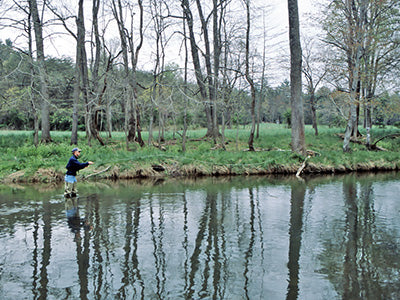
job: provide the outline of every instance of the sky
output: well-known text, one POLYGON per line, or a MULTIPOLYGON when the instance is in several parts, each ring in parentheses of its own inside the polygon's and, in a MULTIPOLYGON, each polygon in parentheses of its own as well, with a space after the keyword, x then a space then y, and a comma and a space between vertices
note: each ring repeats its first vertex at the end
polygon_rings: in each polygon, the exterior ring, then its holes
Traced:
MULTIPOLYGON (((273 62, 270 67, 273 74, 270 79, 270 85, 274 86, 281 83, 285 79, 289 79, 289 41, 288 8, 286 0, 270 0, 271 6, 270 19, 273 23, 272 27, 278 35, 272 42, 273 46, 271 48, 271 61, 273 62)), ((310 23, 310 16, 317 14, 317 5, 314 3, 320 3, 324 1, 317 2, 316 0, 298 0, 299 15, 300 23, 300 33, 302 37, 311 36, 316 36, 318 33, 314 25, 310 23)))
MULTIPOLYGON (((288 28, 288 21, 287 0, 254 0, 254 5, 268 5, 266 19, 269 37, 267 44, 267 56, 270 63, 269 67, 272 75, 270 80, 270 84, 274 85, 278 84, 288 77, 288 70, 284 63, 282 63, 282 58, 288 58, 289 53, 288 28)), ((45 40, 45 55, 56 57, 68 57, 75 58, 75 42, 73 38, 66 33, 60 37, 50 36, 45 40)), ((314 34, 313 29, 308 24, 310 23, 307 17, 308 14, 316 14, 316 0, 298 0, 301 34, 311 35, 314 34)), ((139 69, 151 70, 153 63, 151 56, 146 55, 152 51, 145 49, 141 51, 139 59, 139 69)), ((15 30, 11 30, 6 28, 0 30, 0 39, 4 40, 9 38, 13 41, 23 41, 19 37, 17 40, 15 30)), ((181 62, 183 60, 176 49, 172 49, 167 55, 166 62, 181 62)), ((263 48, 262 43, 258 43, 258 45, 252 45, 258 48, 263 48)), ((89 5, 85 11, 90 14, 91 10, 89 5)), ((254 27, 261 26, 263 24, 254 24, 254 27)), ((258 53, 262 53, 262 49, 257 49, 258 53)), ((113 36, 118 37, 116 30, 113 36)), ((61 27, 59 31, 64 31, 61 27)))

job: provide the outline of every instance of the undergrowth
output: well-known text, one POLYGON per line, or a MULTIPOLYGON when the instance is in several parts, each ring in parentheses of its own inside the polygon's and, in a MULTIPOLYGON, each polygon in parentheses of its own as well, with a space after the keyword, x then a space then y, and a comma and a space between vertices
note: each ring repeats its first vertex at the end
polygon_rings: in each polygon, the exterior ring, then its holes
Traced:
MULTIPOLYGON (((272 124, 262 124, 259 137, 255 139, 256 152, 245 151, 247 147, 249 128, 229 129, 225 130, 225 151, 219 145, 214 143, 213 139, 201 139, 207 132, 203 129, 188 131, 188 139, 186 147, 187 151, 182 153, 181 138, 179 134, 170 132, 166 133, 166 140, 159 146, 156 135, 153 139, 153 146, 140 147, 137 143, 130 143, 127 151, 124 133, 118 132, 113 133, 113 138, 109 139, 103 134, 106 146, 99 145, 97 141, 92 140, 92 146, 88 147, 84 132, 79 133, 79 146, 82 150, 80 161, 94 160, 95 165, 82 171, 83 176, 110 167, 115 172, 129 174, 134 177, 141 169, 143 174, 153 174, 152 167, 156 165, 166 166, 166 173, 181 169, 188 173, 199 172, 204 175, 223 174, 245 174, 255 172, 276 172, 286 170, 291 173, 301 165, 305 157, 291 152, 291 130, 282 125, 272 124)), ((0 167, 0 178, 4 179, 16 172, 21 172, 20 178, 29 179, 40 169, 49 169, 62 175, 65 171, 65 166, 71 154, 70 132, 51 132, 53 143, 41 144, 36 148, 33 144, 33 136, 31 131, 0 131, 0 148, 2 152, 0 167)), ((346 168, 350 170, 360 168, 372 170, 380 166, 394 169, 398 167, 400 138, 385 139, 379 142, 379 146, 389 151, 369 152, 364 145, 356 144, 351 145, 352 153, 342 153, 343 141, 336 135, 342 132, 340 128, 319 127, 319 135, 315 137, 313 128, 306 126, 306 139, 307 149, 312 151, 313 156, 309 158, 308 162, 314 165, 316 171, 321 167, 321 173, 324 169, 346 168)), ((398 132, 396 128, 373 128, 373 139, 398 132)), ((147 145, 147 133, 143 133, 143 138, 147 145)))

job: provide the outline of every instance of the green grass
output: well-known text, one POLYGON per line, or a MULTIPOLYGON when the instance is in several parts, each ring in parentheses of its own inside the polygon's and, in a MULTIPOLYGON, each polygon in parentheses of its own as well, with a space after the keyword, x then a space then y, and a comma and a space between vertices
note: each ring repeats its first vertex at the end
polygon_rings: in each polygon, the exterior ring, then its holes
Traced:
MULTIPOLYGON (((291 173, 299 167, 305 158, 290 151, 291 131, 283 125, 271 124, 263 124, 260 131, 260 137, 253 142, 258 152, 242 151, 248 148, 249 128, 240 127, 238 143, 236 139, 237 129, 229 129, 225 130, 226 152, 221 149, 212 150, 215 146, 212 140, 192 141, 204 136, 206 131, 202 129, 188 131, 187 151, 183 153, 181 149, 181 139, 179 135, 175 135, 176 140, 172 142, 172 131, 166 134, 167 141, 164 145, 165 151, 152 146, 139 147, 135 142, 130 144, 130 151, 126 151, 125 137, 124 133, 114 132, 111 140, 106 138, 106 134, 101 134, 107 142, 107 146, 100 146, 96 141, 92 139, 92 147, 88 147, 84 132, 79 132, 79 147, 83 149, 80 161, 94 160, 95 165, 82 171, 81 175, 90 174, 110 166, 120 174, 124 173, 133 176, 140 170, 151 170, 151 166, 155 164, 161 164, 169 167, 169 171, 181 168, 196 168, 201 169, 203 174, 212 174, 221 167, 228 168, 232 173, 239 174, 257 173, 261 170, 285 170, 291 173)), ((45 177, 50 175, 37 175, 39 169, 50 170, 61 176, 65 171, 65 166, 71 154, 70 137, 70 132, 51 132, 53 142, 49 144, 40 144, 37 148, 33 144, 33 135, 31 131, 0 131, 0 146, 2 153, 0 160, 0 179, 5 179, 15 172, 20 172, 18 180, 31 180, 35 175, 45 177)), ((400 155, 397 150, 400 145, 400 138, 383 140, 378 145, 389 150, 377 152, 367 151, 364 145, 351 144, 352 153, 342 153, 343 142, 336 134, 341 133, 343 129, 320 126, 318 136, 314 136, 313 129, 306 126, 306 139, 307 149, 315 151, 318 156, 311 157, 308 162, 323 169, 332 168, 353 170, 361 167, 373 169, 379 167, 390 169, 399 166, 400 155)), ((397 128, 373 128, 373 139, 389 134, 398 133, 397 128)), ((147 142, 148 135, 145 131, 142 138, 147 142)), ((153 140, 157 140, 157 131, 153 140)))

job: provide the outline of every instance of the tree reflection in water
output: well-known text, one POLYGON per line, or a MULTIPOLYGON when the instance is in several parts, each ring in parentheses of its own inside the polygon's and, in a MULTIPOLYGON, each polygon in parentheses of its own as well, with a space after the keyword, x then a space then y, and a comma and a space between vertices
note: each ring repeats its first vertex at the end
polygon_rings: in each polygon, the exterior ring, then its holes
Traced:
POLYGON ((139 244, 138 243, 139 236, 138 231, 139 231, 141 207, 140 203, 140 199, 134 198, 131 201, 126 203, 125 214, 125 244, 123 248, 124 252, 123 269, 123 276, 121 280, 122 286, 119 288, 117 296, 120 299, 126 299, 133 296, 139 299, 144 299, 144 286, 139 265, 139 261, 137 253, 139 244))
POLYGON ((218 233, 219 226, 218 222, 217 199, 217 194, 214 190, 210 192, 207 192, 205 204, 198 226, 198 231, 195 242, 194 249, 190 257, 188 287, 185 292, 185 299, 193 299, 196 291, 202 296, 210 296, 209 292, 213 291, 214 298, 223 291, 218 291, 218 286, 215 286, 215 283, 219 283, 220 269, 220 265, 218 233), (208 284, 210 277, 210 270, 215 270, 214 274, 213 287, 209 289, 208 284), (202 283, 195 280, 198 275, 202 283), (199 287, 196 290, 196 283, 199 287))
POLYGON ((79 200, 77 197, 65 198, 65 207, 68 225, 71 230, 74 234, 74 241, 76 245, 76 259, 78 266, 78 276, 80 284, 80 299, 88 299, 89 289, 88 275, 90 264, 90 244, 91 236, 89 232, 93 227, 89 224, 92 217, 92 212, 93 210, 92 205, 97 202, 97 195, 92 195, 86 198, 86 214, 85 218, 81 218, 79 210, 79 200), (81 233, 81 229, 84 229, 84 235, 82 240, 81 233))
POLYGON ((327 233, 328 239, 324 240, 325 250, 320 256, 323 267, 321 271, 327 275, 342 299, 397 299, 400 294, 400 288, 398 274, 400 268, 399 257, 400 253, 399 245, 390 242, 399 238, 392 235, 384 228, 380 228, 376 223, 376 218, 374 206, 374 199, 373 182, 361 179, 357 182, 355 176, 348 176, 343 181, 343 193, 345 205, 345 220, 344 227, 340 228, 341 220, 336 220, 335 232, 327 233))
MULTIPOLYGON (((67 203, 48 196, 45 200, 17 201, 13 195, 6 198, 0 194, 0 241, 1 259, 10 263, 0 263, 0 299, 9 299, 11 295, 19 294, 20 298, 35 299, 67 298, 92 299, 269 299, 284 298, 292 300, 321 296, 321 299, 395 299, 400 290, 398 274, 399 270, 399 223, 391 225, 386 220, 390 211, 376 211, 375 195, 376 185, 373 180, 347 176, 334 182, 265 180, 222 182, 212 179, 201 185, 172 185, 164 184, 153 186, 138 185, 95 191, 79 201, 71 198, 67 203), (30 254, 16 263, 10 254, 9 243, 17 251, 30 254), (325 296, 317 294, 319 284, 329 291, 325 296)), ((385 207, 386 202, 381 200, 380 205, 385 207)))
POLYGON ((306 192, 306 184, 300 181, 291 185, 291 204, 289 230, 289 259, 288 263, 289 275, 289 279, 288 290, 286 299, 290 300, 294 300, 298 299, 299 291, 299 272, 300 266, 299 262, 300 258, 300 252, 303 228, 303 217, 304 199, 306 192))

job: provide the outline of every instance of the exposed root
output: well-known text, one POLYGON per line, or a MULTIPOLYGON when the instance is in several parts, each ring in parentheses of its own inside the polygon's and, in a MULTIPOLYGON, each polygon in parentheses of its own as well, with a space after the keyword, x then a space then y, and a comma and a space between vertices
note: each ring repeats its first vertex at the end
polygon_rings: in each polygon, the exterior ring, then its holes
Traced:
POLYGON ((62 173, 58 172, 53 169, 47 169, 41 168, 36 171, 31 180, 31 182, 41 182, 52 183, 59 182, 63 181, 63 177, 64 177, 62 173))

